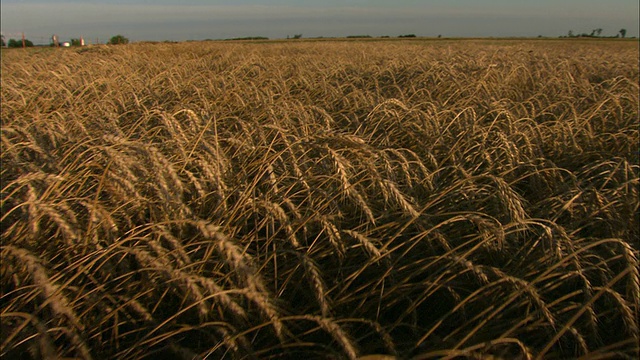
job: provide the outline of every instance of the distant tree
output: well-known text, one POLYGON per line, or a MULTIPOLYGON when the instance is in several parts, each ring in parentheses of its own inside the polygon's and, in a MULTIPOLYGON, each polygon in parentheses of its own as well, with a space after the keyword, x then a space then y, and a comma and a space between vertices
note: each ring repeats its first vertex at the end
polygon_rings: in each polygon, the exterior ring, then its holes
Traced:
POLYGON ((109 40, 109 44, 115 45, 122 44, 127 44, 129 43, 129 39, 120 34, 115 36, 114 36, 109 40))
POLYGON ((300 39, 302 38, 302 34, 295 34, 293 37, 293 39, 300 39))
POLYGON ((619 32, 622 38, 625 38, 627 30, 623 28, 624 29, 619 30, 619 32))
POLYGON ((71 46, 81 46, 81 41, 80 39, 72 38, 71 41, 71 46))
POLYGON ((574 37, 573 31, 571 30, 569 30, 568 35, 568 37, 574 37))
MULTIPOLYGON (((8 43, 8 47, 13 48, 19 48, 23 47, 23 42, 20 40, 10 39, 8 43)), ((24 46, 27 47, 33 47, 34 45, 30 40, 26 39, 24 41, 24 46)))
POLYGON ((602 28, 598 28, 597 30, 596 28, 596 32, 597 36, 601 36, 601 34, 603 30, 602 28))

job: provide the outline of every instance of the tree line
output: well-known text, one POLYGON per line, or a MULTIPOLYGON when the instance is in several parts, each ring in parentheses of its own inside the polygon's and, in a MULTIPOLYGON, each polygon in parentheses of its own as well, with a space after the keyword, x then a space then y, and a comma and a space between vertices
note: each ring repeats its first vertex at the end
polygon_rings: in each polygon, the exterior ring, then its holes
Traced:
MULTIPOLYGON (((562 38, 579 38, 583 37, 598 38, 626 38, 627 30, 623 28, 618 31, 615 36, 601 36, 603 29, 601 28, 596 28, 589 33, 576 34, 571 29, 566 36, 559 36, 562 38)), ((32 47, 34 46, 33 42, 27 39, 21 40, 9 39, 7 44, 5 41, 5 36, 1 34, 1 46, 11 48, 32 47)), ((129 43, 129 39, 122 35, 119 34, 111 37, 107 44, 116 45, 129 43)), ((247 37, 245 38, 240 38, 228 39, 231 40, 254 40, 269 39, 265 37, 247 37)), ((73 46, 81 46, 82 44, 80 39, 72 38, 68 45, 73 46)), ((346 38, 370 38, 373 36, 367 35, 351 35, 346 38)), ((408 34, 404 35, 399 35, 398 38, 412 38, 417 36, 414 34, 408 34)), ((291 38, 288 34, 286 39, 298 39, 302 38, 302 34, 296 34, 291 38)), ((49 46, 57 46, 59 45, 52 42, 49 46)), ((387 38, 390 36, 382 36, 382 38, 387 38)), ((438 38, 442 37, 438 34, 438 38)))
MULTIPOLYGON (((21 40, 17 40, 12 38, 5 42, 5 36, 0 34, 1 47, 17 48, 28 47, 32 47, 34 46, 33 42, 28 39, 21 40)), ((106 44, 116 45, 121 44, 125 44, 129 43, 129 39, 122 35, 118 34, 110 38, 109 42, 106 44)), ((82 46, 82 41, 78 38, 72 38, 69 43, 70 46, 82 46)), ((59 46, 53 40, 50 44, 50 46, 59 46)))
POLYGON ((567 36, 560 36, 563 37, 574 38, 581 37, 585 37, 598 38, 602 37, 609 38, 625 38, 626 36, 627 30, 623 28, 618 31, 615 36, 601 36, 603 29, 601 28, 595 28, 597 29, 593 29, 591 33, 585 33, 577 34, 572 31, 574 30, 569 30, 567 36))

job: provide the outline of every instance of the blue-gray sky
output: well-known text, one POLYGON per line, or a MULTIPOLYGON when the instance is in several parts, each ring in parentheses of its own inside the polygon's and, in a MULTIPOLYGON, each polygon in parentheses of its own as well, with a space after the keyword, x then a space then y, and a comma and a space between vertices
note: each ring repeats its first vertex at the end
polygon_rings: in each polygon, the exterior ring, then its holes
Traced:
POLYGON ((544 36, 558 37, 571 30, 575 33, 591 33, 592 29, 603 28, 602 35, 613 36, 622 28, 626 28, 628 37, 638 36, 639 18, 639 0, 451 0, 398 0, 392 1, 370 0, 319 1, 307 0, 241 0, 237 1, 195 0, 176 1, 162 0, 118 0, 110 1, 88 0, 1 0, 1 29, 6 39, 19 37, 22 32, 35 43, 48 43, 52 34, 58 34, 62 40, 83 36, 88 42, 105 41, 114 34, 122 34, 133 41, 152 40, 187 40, 216 39, 250 36, 266 36, 272 38, 283 38, 288 35, 301 34, 305 37, 363 35, 373 36, 411 34, 422 36, 469 37, 544 36))

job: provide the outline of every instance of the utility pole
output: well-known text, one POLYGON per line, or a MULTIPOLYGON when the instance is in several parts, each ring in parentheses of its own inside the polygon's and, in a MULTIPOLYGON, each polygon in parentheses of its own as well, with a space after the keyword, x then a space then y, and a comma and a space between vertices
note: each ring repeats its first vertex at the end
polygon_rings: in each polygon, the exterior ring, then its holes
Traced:
POLYGON ((23 31, 22 33, 22 47, 25 48, 26 48, 25 35, 23 31))

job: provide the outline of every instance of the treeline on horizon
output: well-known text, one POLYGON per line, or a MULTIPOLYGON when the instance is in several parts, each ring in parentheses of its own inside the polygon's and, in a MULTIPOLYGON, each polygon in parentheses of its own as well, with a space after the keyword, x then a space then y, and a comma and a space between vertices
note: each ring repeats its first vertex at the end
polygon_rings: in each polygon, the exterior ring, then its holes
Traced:
MULTIPOLYGON (((558 36, 558 38, 626 38, 627 30, 623 28, 618 31, 615 35, 609 36, 602 36, 603 28, 597 28, 588 33, 575 33, 570 29, 567 34, 558 36)), ((56 46, 52 43, 45 45, 36 45, 28 39, 21 40, 11 39, 6 42, 3 34, 1 40, 1 47, 15 48, 39 46, 56 46)), ((393 38, 389 35, 373 36, 366 34, 360 35, 352 35, 331 37, 319 36, 305 38, 308 39, 337 39, 341 38, 354 39, 361 39, 378 38, 382 39, 393 38)), ((268 37, 264 36, 248 36, 244 37, 237 37, 221 39, 214 39, 208 38, 200 41, 241 41, 272 40, 268 37)), ((109 40, 106 44, 126 44, 130 40, 121 35, 116 35, 109 40), (124 41, 114 41, 114 38, 119 38, 124 41)), ((144 43, 176 43, 181 42, 176 40, 153 41, 143 40, 144 43)), ((399 35, 395 38, 413 38, 422 37, 412 33, 399 35)), ((303 34, 296 34, 292 36, 287 35, 286 40, 293 40, 302 39, 303 34)), ((81 46, 79 39, 72 38, 70 42, 70 46, 81 46)), ((499 37, 489 36, 488 38, 511 38, 514 36, 505 36, 499 37)), ((424 36, 432 38, 440 38, 444 37, 440 34, 436 36, 424 36)), ((548 36, 538 35, 537 38, 554 38, 548 36)), ((185 40, 189 42, 199 41, 200 40, 185 40)), ((632 35, 631 39, 637 38, 632 35)), ((467 38, 465 37, 454 37, 457 38, 467 38)))
MULTIPOLYGON (((627 31, 625 28, 620 29, 615 35, 611 36, 602 36, 603 28, 596 28, 598 29, 593 29, 591 33, 586 33, 574 34, 573 30, 569 30, 567 36, 560 36, 560 38, 578 38, 582 37, 591 38, 625 38, 627 31)), ((636 37, 631 37, 634 38, 636 37)))

